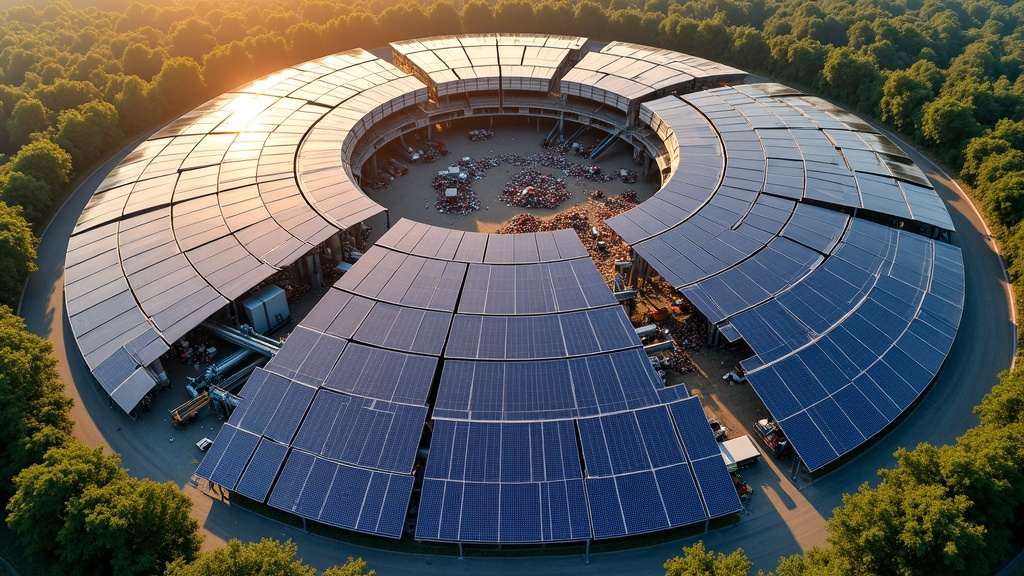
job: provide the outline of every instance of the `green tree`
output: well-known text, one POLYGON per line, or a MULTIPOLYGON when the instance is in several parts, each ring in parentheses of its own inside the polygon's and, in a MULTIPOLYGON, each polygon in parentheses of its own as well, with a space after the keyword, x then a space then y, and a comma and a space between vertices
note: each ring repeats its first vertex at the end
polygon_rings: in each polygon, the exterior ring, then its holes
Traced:
POLYGON ((111 99, 117 111, 122 133, 130 135, 139 133, 155 124, 159 114, 160 109, 151 96, 149 84, 136 76, 123 77, 123 83, 111 99))
POLYGON ((148 82, 160 71, 166 55, 162 49, 152 50, 144 44, 136 42, 126 48, 121 59, 121 66, 124 73, 130 75, 134 75, 148 82))
POLYGON ((120 466, 120 457, 115 454, 104 455, 102 448, 90 449, 80 442, 75 440, 49 450, 40 463, 29 466, 20 472, 14 479, 16 490, 7 507, 8 513, 7 522, 12 531, 16 533, 28 552, 40 558, 55 559, 58 553, 54 546, 59 533, 63 529, 69 505, 92 487, 104 486, 115 480, 127 478, 127 474, 120 466))
POLYGON ((900 131, 915 138, 920 138, 920 124, 924 105, 933 99, 934 95, 930 87, 903 70, 898 70, 891 73, 884 83, 880 103, 882 121, 891 123, 900 131))
POLYGON ((535 30, 534 9, 531 3, 523 0, 499 0, 494 9, 495 30, 499 32, 526 32, 535 30))
POLYGON ((987 564, 982 553, 985 547, 985 528, 968 520, 966 516, 972 502, 964 495, 949 497, 944 487, 932 484, 922 484, 902 476, 894 476, 891 482, 883 476, 883 480, 875 489, 865 483, 856 494, 843 496, 843 504, 827 522, 829 533, 828 541, 837 554, 849 562, 853 574, 897 574, 938 576, 963 574, 969 566, 978 573, 988 573, 987 564))
POLYGON ((462 11, 462 27, 465 32, 470 33, 474 33, 493 32, 495 24, 492 11, 489 5, 484 0, 472 0, 464 5, 462 11))
POLYGON ((154 79, 151 85, 151 98, 164 114, 186 110, 202 101, 206 88, 199 65, 193 59, 180 57, 166 60, 160 72, 154 79))
POLYGON ((49 126, 45 108, 41 102, 34 98, 25 98, 20 100, 15 104, 11 113, 5 124, 11 143, 15 149, 28 143, 32 134, 45 130, 49 126))
POLYGON ((215 31, 209 23, 193 16, 181 21, 175 22, 170 28, 167 39, 170 56, 190 58, 196 62, 201 62, 204 55, 210 51, 218 44, 214 35, 215 31))
MULTIPOLYGON (((252 542, 244 545, 237 539, 230 540, 226 546, 202 553, 190 563, 180 558, 167 566, 165 576, 252 576, 256 575, 291 576, 315 576, 317 570, 304 564, 301 559, 295 559, 298 550, 297 545, 290 540, 283 544, 276 540, 265 538, 258 543, 252 542)), ((366 572, 366 562, 360 558, 354 560, 350 557, 347 563, 339 567, 332 567, 324 572, 322 576, 372 576, 376 573, 372 570, 366 572)))
POLYGON ((683 557, 677 556, 666 561, 664 565, 666 576, 744 576, 748 575, 752 565, 741 548, 729 554, 720 553, 716 555, 712 552, 706 550, 702 540, 692 546, 683 548, 683 557))
POLYGON ((9 167, 12 172, 20 172, 46 184, 49 188, 52 194, 62 191, 70 179, 72 171, 72 160, 70 155, 57 144, 49 140, 41 139, 24 146, 11 160, 9 167))
MULTIPOLYGON (((211 91, 219 93, 227 91, 244 83, 253 76, 252 71, 254 60, 241 42, 236 41, 224 46, 219 46, 204 57, 203 77, 208 78, 211 91)), ((308 30, 294 32, 296 38, 306 37, 310 43, 317 42, 314 46, 305 50, 307 59, 312 57, 322 50, 319 44, 320 36, 318 30, 315 36, 308 30)), ((299 27, 308 29, 309 25, 300 24, 299 27)))
POLYGON ((770 48, 762 32, 750 26, 743 26, 732 31, 733 45, 731 51, 736 64, 752 71, 766 71, 770 60, 770 48))
POLYGON ((114 106, 107 102, 93 101, 75 110, 64 111, 58 119, 54 140, 71 155, 73 167, 82 169, 105 157, 120 140, 121 134, 118 112, 114 106))
POLYGON ((982 400, 981 404, 975 408, 975 412, 980 418, 982 424, 993 426, 1005 426, 1024 422, 1024 369, 1003 371, 999 376, 999 382, 982 400))
POLYGON ((140 480, 124 477, 105 484, 87 488, 79 497, 69 502, 65 521, 56 538, 60 554, 56 567, 61 574, 88 576, 96 574, 111 574, 115 576, 139 576, 157 574, 168 563, 178 559, 193 560, 199 552, 201 541, 198 522, 189 516, 193 502, 171 482, 161 484, 147 479, 140 480))
POLYGON ((924 105, 921 126, 922 133, 928 142, 935 144, 942 159, 953 165, 959 164, 961 160, 961 152, 968 141, 981 133, 981 128, 974 116, 974 107, 949 97, 942 97, 924 105))
POLYGON ((870 60, 855 55, 851 49, 844 47, 830 50, 824 64, 823 73, 824 85, 831 96, 850 103, 859 110, 874 114, 882 95, 882 79, 878 69, 870 60))
POLYGON ((41 86, 32 92, 32 96, 40 101, 46 109, 54 114, 80 106, 99 98, 100 94, 96 87, 90 82, 67 80, 62 79, 49 86, 41 86))
POLYGON ((580 35, 587 36, 598 39, 605 39, 608 27, 608 17, 601 5, 591 0, 583 0, 576 4, 574 16, 575 27, 580 35))
MULTIPOLYGON (((23 216, 19 207, 11 206, 0 200, 0 306, 14 306, 19 300, 21 289, 30 274, 36 270, 34 262, 36 255, 35 245, 37 241, 23 216)), ((5 434, 0 436, 0 447, 5 447, 0 454, 0 463, 9 461, 5 455, 8 451, 4 442, 14 442, 25 436, 5 434)), ((0 325, 3 329, 4 338, 10 338, 9 330, 10 310, 0 311, 0 325)), ((0 431, 4 424, 12 424, 10 417, 0 423, 0 431)), ((0 383, 6 383, 4 375, 0 373, 0 383)), ((7 346, 14 350, 18 350, 14 344, 7 346)), ((17 374, 10 374, 16 380, 17 374)), ((0 403, 0 410, 5 406, 0 403)), ((10 478, 11 474, 3 477, 10 478)))
POLYGON ((0 200, 10 206, 17 206, 21 208, 24 218, 35 228, 41 228, 49 212, 53 202, 53 195, 49 186, 45 183, 32 176, 17 171, 8 173, 6 177, 0 184, 0 200))

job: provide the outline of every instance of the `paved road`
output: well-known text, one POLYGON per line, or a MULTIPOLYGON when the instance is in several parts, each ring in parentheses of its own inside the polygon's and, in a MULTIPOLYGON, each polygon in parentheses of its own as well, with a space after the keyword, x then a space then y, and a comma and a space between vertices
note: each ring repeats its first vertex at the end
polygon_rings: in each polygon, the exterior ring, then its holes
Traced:
MULTIPOLYGON (((297 541, 300 555, 315 566, 324 567, 343 562, 348 556, 362 556, 380 574, 516 574, 530 572, 536 576, 617 572, 637 574, 664 574, 662 563, 696 538, 630 551, 591 555, 589 565, 579 556, 515 559, 453 558, 386 552, 333 541, 283 526, 205 494, 186 482, 196 465, 186 449, 193 437, 211 433, 204 423, 176 441, 169 426, 152 414, 135 423, 116 408, 90 375, 73 341, 62 307, 63 264, 69 236, 82 209, 106 173, 134 146, 128 148, 87 179, 59 212, 40 241, 37 271, 29 280, 20 311, 31 331, 52 341, 69 394, 74 398, 75 435, 91 446, 105 445, 121 453, 123 462, 136 476, 177 482, 195 501, 194 515, 202 522, 208 548, 235 537, 247 542, 266 536, 297 541)), ((896 428, 841 468, 809 485, 795 486, 787 480, 788 466, 780 470, 773 461, 764 462, 745 478, 760 490, 740 523, 702 536, 709 549, 729 552, 742 546, 756 568, 775 569, 778 558, 825 542, 824 521, 841 502, 841 493, 855 491, 864 481, 876 482, 876 470, 893 464, 892 454, 898 446, 913 446, 920 442, 949 443, 978 421, 971 410, 996 381, 996 374, 1011 365, 1015 342, 1009 291, 1002 264, 984 224, 962 192, 934 164, 915 154, 914 160, 928 173, 948 206, 958 232, 954 242, 963 249, 967 273, 967 296, 962 324, 951 354, 932 390, 896 428)))

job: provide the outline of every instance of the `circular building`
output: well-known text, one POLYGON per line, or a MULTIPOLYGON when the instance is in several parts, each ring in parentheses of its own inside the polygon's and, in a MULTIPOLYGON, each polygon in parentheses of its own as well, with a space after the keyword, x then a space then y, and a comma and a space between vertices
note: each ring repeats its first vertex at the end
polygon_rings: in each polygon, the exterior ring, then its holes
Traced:
MULTIPOLYGON (((162 380, 161 358, 179 338, 289 264, 318 270, 317 247, 337 248, 369 217, 387 211, 361 191, 361 180, 377 172, 373 154, 410 133, 455 119, 503 115, 548 118, 558 131, 568 122, 602 129, 608 136, 588 154, 594 159, 616 140, 629 143, 646 176, 662 183, 654 197, 607 222, 632 248, 631 285, 658 273, 708 318, 708 339, 745 340, 755 355, 742 363, 747 378, 810 471, 826 467, 885 429, 929 387, 956 337, 964 301, 963 264, 947 211, 924 175, 897 146, 850 113, 778 84, 743 84, 744 72, 672 51, 615 42, 594 49, 582 37, 489 34, 431 38, 393 43, 391 62, 359 49, 291 67, 213 100, 171 123, 136 149, 102 183, 78 222, 67 254, 65 296, 74 337, 96 380, 127 413, 162 380)), ((572 230, 512 235, 463 232, 400 219, 335 283, 263 368, 256 369, 196 474, 238 494, 314 521, 386 537, 473 543, 541 543, 621 537, 702 522, 740 510, 740 503, 698 398, 662 383, 622 307, 572 230)))

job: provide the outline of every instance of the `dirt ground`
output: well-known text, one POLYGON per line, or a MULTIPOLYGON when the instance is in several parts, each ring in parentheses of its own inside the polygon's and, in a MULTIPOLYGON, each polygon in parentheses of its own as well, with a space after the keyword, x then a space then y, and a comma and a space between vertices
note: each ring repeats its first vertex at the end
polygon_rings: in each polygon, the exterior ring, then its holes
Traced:
MULTIPOLYGON (((558 209, 530 209, 506 205, 499 197, 508 180, 523 168, 505 165, 489 170, 485 178, 471 183, 482 205, 480 210, 467 215, 439 213, 435 205, 436 194, 429 183, 439 171, 465 155, 475 159, 504 154, 526 155, 543 151, 541 141, 553 125, 552 119, 513 118, 494 122, 495 135, 491 140, 471 142, 465 132, 475 128, 490 128, 489 124, 464 122, 432 134, 432 139, 446 144, 451 154, 429 164, 412 164, 403 161, 409 168, 408 174, 395 179, 387 189, 368 191, 368 196, 389 209, 391 224, 405 218, 454 229, 492 233, 498 231, 518 214, 529 213, 545 222, 575 212, 587 217, 588 227, 597 226, 607 248, 597 251, 595 240, 588 234, 580 234, 610 286, 614 272, 614 261, 629 259, 629 248, 602 221, 623 209, 601 200, 591 200, 591 192, 601 190, 606 199, 631 189, 637 194, 637 204, 652 196, 658 189, 657 177, 626 185, 618 180, 601 183, 566 178, 566 187, 572 194, 558 209)), ((744 343, 704 346, 707 339, 706 321, 696 311, 673 314, 675 320, 696 325, 686 353, 692 361, 691 368, 685 375, 666 369, 666 385, 685 385, 690 393, 699 396, 709 417, 716 419, 728 429, 728 438, 753 433, 752 422, 768 416, 767 408, 748 384, 731 384, 721 378, 752 353, 744 343)), ((646 315, 661 308, 671 308, 680 295, 660 278, 652 278, 640 291, 631 319, 639 326, 646 315)), ((632 148, 620 141, 593 162, 573 155, 566 156, 570 161, 600 166, 605 173, 616 173, 621 169, 640 171, 632 161, 632 148)), ((381 214, 369 222, 373 229, 369 240, 376 241, 387 229, 387 218, 381 214)), ((585 144, 593 144, 605 135, 594 128, 579 138, 585 144)), ((389 156, 385 154, 378 158, 378 165, 385 165, 389 156)), ((538 169, 561 177, 555 169, 538 169)), ((406 141, 415 147, 414 138, 406 141)))

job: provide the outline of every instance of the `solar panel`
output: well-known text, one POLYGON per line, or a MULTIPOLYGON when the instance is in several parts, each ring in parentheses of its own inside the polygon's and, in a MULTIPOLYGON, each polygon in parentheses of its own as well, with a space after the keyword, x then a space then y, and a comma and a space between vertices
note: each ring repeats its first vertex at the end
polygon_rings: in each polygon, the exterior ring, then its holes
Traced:
POLYGON ((236 487, 236 492, 259 502, 265 502, 267 496, 288 451, 288 445, 262 439, 258 446, 236 487))

